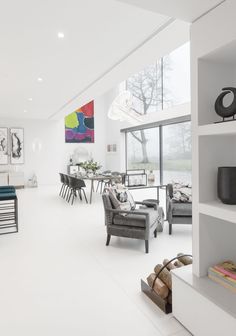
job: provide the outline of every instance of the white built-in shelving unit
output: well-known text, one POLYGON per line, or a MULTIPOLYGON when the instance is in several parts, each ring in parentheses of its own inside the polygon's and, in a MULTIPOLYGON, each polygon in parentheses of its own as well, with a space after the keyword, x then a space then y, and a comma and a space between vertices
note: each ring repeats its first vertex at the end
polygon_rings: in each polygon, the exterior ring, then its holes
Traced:
MULTIPOLYGON (((211 281, 207 276, 208 267, 227 259, 236 260, 236 206, 225 205, 217 197, 217 169, 221 166, 236 166, 236 121, 230 121, 223 123, 214 123, 221 120, 214 111, 214 104, 223 87, 231 86, 236 87, 236 26, 235 22, 236 0, 227 0, 192 24, 191 32, 192 117, 193 143, 193 261, 193 267, 187 267, 179 269, 173 272, 173 315, 196 336, 214 335, 215 336, 225 334, 234 335, 236 328, 236 294, 211 281)), ((226 100, 225 104, 231 102, 226 100)))

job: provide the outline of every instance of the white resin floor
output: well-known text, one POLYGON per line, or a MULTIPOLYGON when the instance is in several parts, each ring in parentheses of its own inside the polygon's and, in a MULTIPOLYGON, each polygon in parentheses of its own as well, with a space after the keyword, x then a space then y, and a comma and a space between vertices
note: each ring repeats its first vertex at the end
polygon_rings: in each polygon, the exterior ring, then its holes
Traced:
POLYGON ((105 230, 103 209, 100 196, 96 194, 93 205, 88 205, 77 201, 73 206, 69 205, 57 195, 59 187, 41 187, 36 189, 27 189, 18 191, 19 205, 19 234, 0 235, 0 286, 1 290, 0 305, 0 335, 5 336, 111 336, 180 336, 191 335, 170 315, 164 315, 140 290, 140 279, 145 277, 152 272, 154 266, 165 258, 171 258, 179 252, 191 253, 191 225, 174 225, 172 237, 167 234, 167 224, 164 231, 157 238, 150 241, 150 254, 144 254, 144 241, 112 237, 109 248, 105 246, 106 234, 105 230))

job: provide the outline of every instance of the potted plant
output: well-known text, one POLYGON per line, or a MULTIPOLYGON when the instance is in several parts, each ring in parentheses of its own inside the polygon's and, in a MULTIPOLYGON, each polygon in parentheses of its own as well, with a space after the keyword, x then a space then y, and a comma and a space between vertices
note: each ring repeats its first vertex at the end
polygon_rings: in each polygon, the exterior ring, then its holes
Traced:
POLYGON ((89 160, 79 164, 80 168, 81 167, 87 172, 85 173, 89 176, 90 174, 91 176, 95 174, 102 166, 97 162, 92 159, 89 160))

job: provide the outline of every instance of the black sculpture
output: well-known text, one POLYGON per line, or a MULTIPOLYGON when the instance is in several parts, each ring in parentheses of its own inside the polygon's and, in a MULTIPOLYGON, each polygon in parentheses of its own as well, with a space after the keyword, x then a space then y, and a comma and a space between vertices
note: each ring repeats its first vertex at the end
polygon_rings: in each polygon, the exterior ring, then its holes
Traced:
POLYGON ((215 105, 215 110, 217 114, 223 118, 223 120, 224 122, 226 117, 227 118, 232 117, 233 121, 235 119, 236 109, 236 88, 232 87, 226 87, 221 90, 225 91, 221 93, 216 100, 215 105), (232 92, 234 96, 232 103, 228 106, 226 108, 223 104, 223 100, 225 96, 232 92))

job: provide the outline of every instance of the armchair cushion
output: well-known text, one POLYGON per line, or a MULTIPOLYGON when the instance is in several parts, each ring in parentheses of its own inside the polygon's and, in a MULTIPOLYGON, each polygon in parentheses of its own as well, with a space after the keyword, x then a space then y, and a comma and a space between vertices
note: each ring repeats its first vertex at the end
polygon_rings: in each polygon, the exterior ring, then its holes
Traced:
POLYGON ((172 205, 172 214, 173 216, 190 217, 192 216, 192 203, 177 203, 173 202, 172 205))
MULTIPOLYGON (((123 215, 119 214, 114 215, 113 221, 115 225, 121 225, 137 227, 144 228, 146 227, 146 216, 144 215, 136 214, 136 212, 140 212, 140 210, 133 210, 131 214, 127 214, 126 216, 121 216, 123 215)), ((149 223, 148 223, 150 227, 155 223, 157 222, 158 216, 158 212, 153 209, 146 208, 145 211, 145 212, 149 214, 149 223)))

